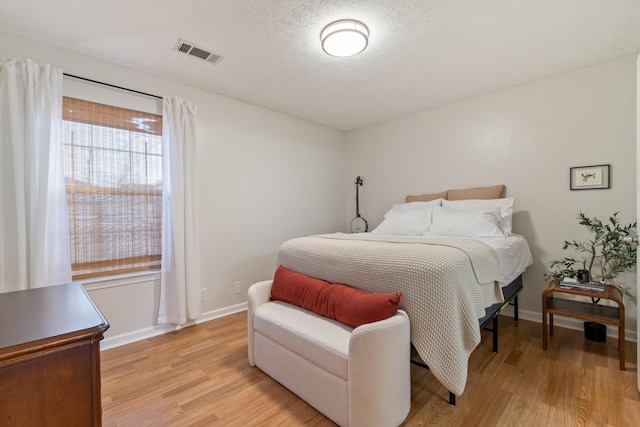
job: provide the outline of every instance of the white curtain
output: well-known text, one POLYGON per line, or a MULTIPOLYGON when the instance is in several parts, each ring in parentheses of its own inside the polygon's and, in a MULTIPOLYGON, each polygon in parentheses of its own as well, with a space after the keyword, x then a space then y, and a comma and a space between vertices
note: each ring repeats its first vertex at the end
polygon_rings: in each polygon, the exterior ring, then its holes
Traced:
POLYGON ((158 323, 171 323, 181 325, 197 318, 201 315, 200 300, 200 284, 199 275, 200 267, 195 217, 196 213, 194 196, 196 190, 195 173, 195 147, 194 120, 196 107, 176 97, 163 99, 163 204, 162 227, 162 255, 160 303, 158 315, 158 323))
POLYGON ((71 282, 70 250, 61 134, 62 106, 62 71, 46 65, 39 65, 30 60, 0 60, 0 292, 11 291, 71 282))

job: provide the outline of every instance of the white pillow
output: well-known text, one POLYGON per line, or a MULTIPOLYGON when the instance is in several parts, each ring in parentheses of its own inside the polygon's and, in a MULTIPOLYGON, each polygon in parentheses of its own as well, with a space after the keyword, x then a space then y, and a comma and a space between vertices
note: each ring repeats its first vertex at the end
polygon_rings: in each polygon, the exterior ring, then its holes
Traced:
POLYGON ((442 200, 442 206, 450 209, 461 210, 466 210, 484 208, 500 208, 500 228, 504 236, 507 237, 512 233, 512 217, 514 201, 514 198, 501 198, 499 199, 480 199, 458 200, 452 201, 446 200, 442 200))
POLYGON ((382 234, 411 235, 418 236, 428 232, 431 224, 432 210, 435 208, 428 208, 404 210, 400 209, 392 208, 385 214, 385 218, 379 226, 371 232, 374 234, 382 234))
POLYGON ((433 235, 459 237, 504 237, 503 231, 500 228, 500 209, 496 208, 488 208, 464 210, 457 210, 442 207, 438 208, 434 208, 432 222, 429 234, 433 235))
POLYGON ((436 207, 442 206, 443 199, 436 199, 436 200, 425 202, 413 202, 397 204, 393 204, 391 209, 385 214, 385 219, 389 214, 390 212, 399 210, 404 211, 420 209, 436 207))

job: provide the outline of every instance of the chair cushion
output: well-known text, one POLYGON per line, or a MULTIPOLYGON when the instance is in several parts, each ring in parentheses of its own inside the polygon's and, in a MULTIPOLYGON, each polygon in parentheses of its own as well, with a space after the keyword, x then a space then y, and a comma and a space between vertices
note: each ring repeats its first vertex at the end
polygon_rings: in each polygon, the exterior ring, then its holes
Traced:
POLYGON ((276 342, 339 377, 347 380, 348 374, 348 363, 349 341, 353 328, 331 319, 321 316, 297 306, 281 301, 272 301, 259 306, 254 314, 253 325, 255 331, 276 342))

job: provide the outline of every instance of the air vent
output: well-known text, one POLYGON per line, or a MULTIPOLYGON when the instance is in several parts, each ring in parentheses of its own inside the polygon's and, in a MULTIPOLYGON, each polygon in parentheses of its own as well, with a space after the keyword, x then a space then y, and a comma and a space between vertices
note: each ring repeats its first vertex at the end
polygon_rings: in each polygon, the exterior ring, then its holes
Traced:
POLYGON ((222 57, 200 47, 196 46, 192 43, 182 39, 179 39, 177 44, 173 50, 184 53, 200 59, 214 64, 218 62, 222 57))

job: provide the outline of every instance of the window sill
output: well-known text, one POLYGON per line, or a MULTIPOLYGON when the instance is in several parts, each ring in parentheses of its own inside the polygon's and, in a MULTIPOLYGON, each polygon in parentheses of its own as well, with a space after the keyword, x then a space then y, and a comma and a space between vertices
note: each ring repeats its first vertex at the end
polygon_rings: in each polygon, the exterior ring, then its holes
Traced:
POLYGON ((106 276, 96 277, 77 280, 77 282, 82 283, 86 290, 89 291, 131 285, 139 283, 160 280, 160 269, 152 270, 126 273, 106 276))

